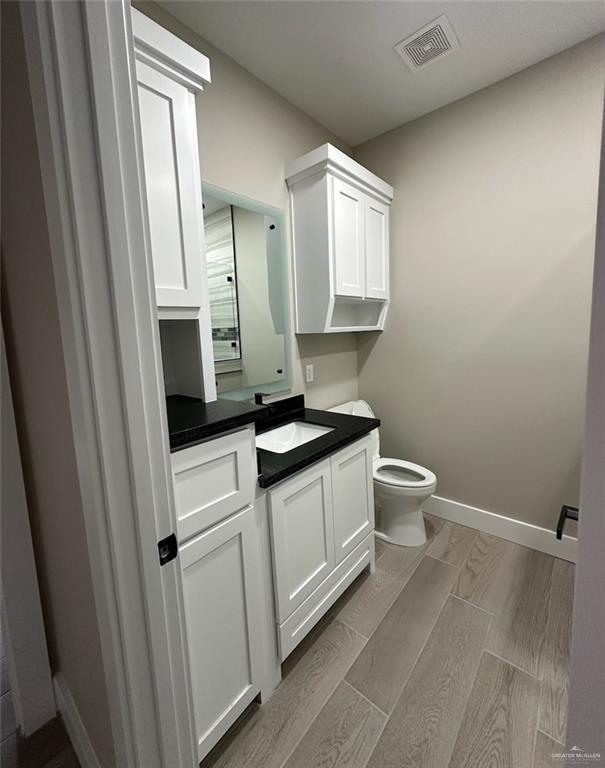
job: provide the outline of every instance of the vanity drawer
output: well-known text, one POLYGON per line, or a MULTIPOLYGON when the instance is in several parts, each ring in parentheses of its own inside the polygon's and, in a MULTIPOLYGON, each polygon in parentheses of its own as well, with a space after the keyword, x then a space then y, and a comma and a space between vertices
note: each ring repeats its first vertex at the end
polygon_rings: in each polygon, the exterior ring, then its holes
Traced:
POLYGON ((362 571, 374 561, 374 536, 372 532, 351 552, 340 563, 320 585, 311 594, 282 624, 278 625, 279 657, 282 662, 294 649, 362 571))
POLYGON ((244 429, 214 438, 202 443, 172 454, 172 463, 177 523, 178 541, 183 541, 213 525, 221 520, 253 503, 256 480, 256 456, 254 440, 254 429, 252 425, 244 429))

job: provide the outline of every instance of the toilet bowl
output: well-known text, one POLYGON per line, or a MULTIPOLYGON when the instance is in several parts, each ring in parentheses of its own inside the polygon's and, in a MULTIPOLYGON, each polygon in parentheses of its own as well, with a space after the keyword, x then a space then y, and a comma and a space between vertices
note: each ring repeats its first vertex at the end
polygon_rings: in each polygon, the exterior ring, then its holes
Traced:
MULTIPOLYGON (((402 546, 419 546, 425 543, 427 538, 422 509, 422 505, 436 491, 437 479, 433 472, 417 464, 399 459, 381 457, 378 429, 372 431, 373 449, 373 475, 376 515, 376 536, 391 543, 402 546)), ((363 399, 337 406, 331 410, 367 417, 374 417, 371 407, 363 399)))

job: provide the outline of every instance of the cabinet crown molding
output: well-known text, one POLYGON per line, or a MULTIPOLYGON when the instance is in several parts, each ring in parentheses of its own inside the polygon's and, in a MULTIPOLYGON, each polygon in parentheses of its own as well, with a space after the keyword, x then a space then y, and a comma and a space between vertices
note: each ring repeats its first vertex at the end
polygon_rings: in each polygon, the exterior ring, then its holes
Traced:
POLYGON ((132 8, 132 25, 137 59, 144 62, 175 80, 195 92, 202 91, 205 85, 211 83, 210 62, 207 57, 158 24, 136 9, 132 8))
POLYGON ((359 163, 331 144, 327 143, 298 158, 286 166, 285 177, 289 187, 311 176, 328 172, 356 186, 387 204, 391 204, 394 194, 393 187, 374 174, 359 163))

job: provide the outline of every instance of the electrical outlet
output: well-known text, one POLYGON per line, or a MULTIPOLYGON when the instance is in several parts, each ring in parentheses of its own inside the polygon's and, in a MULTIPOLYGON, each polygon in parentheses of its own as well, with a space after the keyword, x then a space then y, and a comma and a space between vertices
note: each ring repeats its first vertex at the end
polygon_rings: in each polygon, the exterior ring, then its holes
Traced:
POLYGON ((313 364, 310 364, 305 366, 305 378, 307 383, 310 383, 314 381, 314 368, 313 364))

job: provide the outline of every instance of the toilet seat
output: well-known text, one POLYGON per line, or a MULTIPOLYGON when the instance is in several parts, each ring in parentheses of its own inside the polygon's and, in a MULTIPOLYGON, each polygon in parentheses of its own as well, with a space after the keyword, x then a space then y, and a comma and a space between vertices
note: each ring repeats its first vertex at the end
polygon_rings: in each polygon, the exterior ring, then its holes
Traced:
MULTIPOLYGON (((435 491, 437 482, 436 475, 426 468, 412 462, 391 458, 380 458, 380 447, 379 430, 375 429, 371 431, 372 442, 373 464, 373 481, 392 493, 399 488, 398 495, 413 497, 415 489, 420 495, 427 491, 429 496, 435 491), (392 467, 392 472, 386 471, 392 467)), ((336 412, 347 413, 358 416, 374 418, 373 410, 367 402, 363 400, 345 402, 344 404, 329 409, 336 412)))
POLYGON ((373 476, 375 481, 388 486, 404 488, 427 488, 436 484, 436 475, 429 470, 421 466, 411 462, 398 459, 384 458, 378 458, 374 460, 373 469, 373 476), (392 467, 392 472, 386 471, 392 467))
MULTIPOLYGON (((423 513, 423 505, 436 491, 437 479, 435 474, 421 465, 399 459, 380 457, 380 448, 379 432, 377 428, 372 430, 373 485, 374 489, 376 520, 375 536, 392 544, 404 547, 416 547, 424 545, 427 540, 426 528, 423 513)), ((361 417, 374 417, 374 413, 368 403, 362 400, 345 402, 329 410, 361 417)))

